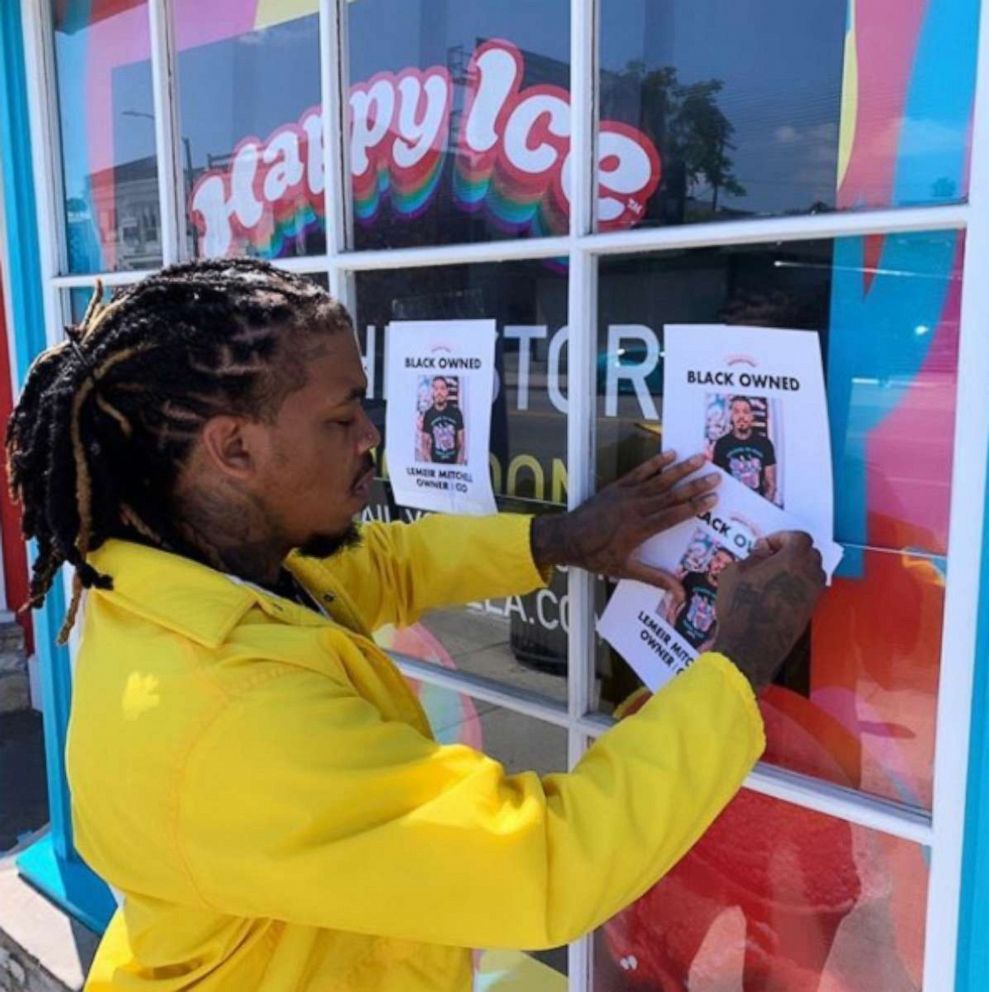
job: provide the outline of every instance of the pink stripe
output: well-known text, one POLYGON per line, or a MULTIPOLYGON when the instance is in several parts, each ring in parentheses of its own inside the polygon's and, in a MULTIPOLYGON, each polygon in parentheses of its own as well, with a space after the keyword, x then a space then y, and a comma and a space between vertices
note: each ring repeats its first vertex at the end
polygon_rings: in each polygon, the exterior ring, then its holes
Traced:
POLYGON ((893 184, 897 150, 914 56, 927 4, 925 0, 852 0, 855 5, 858 83, 858 110, 850 162, 838 195, 838 208, 862 206, 880 207, 889 205, 893 184))
MULTIPOLYGON (((895 544, 945 549, 947 540, 950 478, 956 401, 957 362, 962 266, 964 242, 960 236, 944 307, 926 358, 898 406, 871 432, 867 447, 868 479, 867 497, 870 514, 904 522, 895 544), (911 485, 899 485, 902 479, 912 479, 911 485)), ((870 541, 888 542, 891 536, 870 534, 870 541)))

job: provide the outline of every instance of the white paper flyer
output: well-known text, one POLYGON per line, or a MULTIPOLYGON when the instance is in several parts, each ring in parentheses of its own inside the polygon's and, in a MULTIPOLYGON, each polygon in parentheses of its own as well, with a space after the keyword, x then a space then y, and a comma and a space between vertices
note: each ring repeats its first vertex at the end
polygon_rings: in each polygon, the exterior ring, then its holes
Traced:
POLYGON ((675 594, 627 580, 620 583, 598 623, 598 632, 629 662, 648 687, 654 690, 684 669, 700 653, 712 647, 717 631, 716 601, 720 573, 734 561, 746 558, 757 539, 777 531, 803 529, 812 534, 829 582, 843 551, 833 540, 833 490, 829 426, 819 341, 816 333, 775 328, 711 325, 666 325, 664 332, 663 446, 685 457, 704 450, 710 465, 723 475, 716 508, 651 539, 637 552, 642 559, 673 574, 680 585, 675 594))
MULTIPOLYGON (((653 691, 687 667, 700 653, 711 648, 717 632, 716 600, 720 573, 733 562, 747 557, 758 538, 797 526, 790 516, 746 486, 727 478, 717 490, 719 501, 714 508, 651 539, 638 550, 637 557, 672 574, 681 585, 677 595, 632 580, 620 581, 597 625, 598 632, 629 663, 649 689, 653 691)), ((830 541, 817 543, 829 578, 841 557, 841 548, 830 541)))
POLYGON ((393 321, 389 326, 387 381, 386 455, 395 501, 402 506, 453 513, 486 514, 496 510, 489 469, 489 444, 493 386, 496 327, 494 320, 452 320, 448 321, 393 321))
POLYGON ((703 449, 714 466, 778 507, 812 535, 821 551, 833 538, 833 488, 830 437, 820 344, 816 332, 760 327, 709 325, 666 325, 664 335, 663 446, 685 456, 703 449))

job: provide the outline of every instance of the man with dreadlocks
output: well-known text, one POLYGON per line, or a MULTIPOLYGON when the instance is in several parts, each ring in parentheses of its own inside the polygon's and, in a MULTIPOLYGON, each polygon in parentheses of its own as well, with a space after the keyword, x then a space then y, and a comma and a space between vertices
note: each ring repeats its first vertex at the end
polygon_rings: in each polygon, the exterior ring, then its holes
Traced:
POLYGON ((429 608, 533 590, 557 563, 663 584, 669 579, 630 556, 641 540, 714 503, 711 480, 685 480, 704 461, 655 457, 572 513, 543 517, 429 518, 412 525, 352 523, 368 500, 378 435, 361 406, 367 382, 345 310, 311 282, 254 260, 198 262, 167 269, 101 303, 99 290, 81 324, 35 362, 7 432, 9 470, 27 536, 37 542, 30 603, 41 604, 63 562, 73 566, 75 591, 62 635, 68 636, 85 590, 67 753, 76 841, 87 862, 124 896, 93 963, 87 990, 466 992, 471 983, 471 946, 544 948, 572 941, 636 898, 681 857, 732 796, 764 747, 753 690, 766 685, 809 618, 822 584, 819 559, 805 534, 775 535, 720 577, 716 647, 635 714, 601 737, 569 775, 507 774, 497 762, 464 746, 440 746, 407 683, 370 636, 380 624, 409 624, 429 608))

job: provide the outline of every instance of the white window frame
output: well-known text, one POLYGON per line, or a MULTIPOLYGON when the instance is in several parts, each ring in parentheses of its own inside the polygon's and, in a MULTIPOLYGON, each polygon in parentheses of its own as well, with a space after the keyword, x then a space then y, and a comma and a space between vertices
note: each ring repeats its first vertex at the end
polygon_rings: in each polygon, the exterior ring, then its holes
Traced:
MULTIPOLYGON (((576 506, 593 491, 595 410, 593 397, 598 258, 607 255, 934 230, 964 231, 966 237, 948 549, 948 568, 936 724, 933 805, 929 814, 763 764, 746 779, 745 788, 926 846, 931 852, 923 987, 945 989, 955 973, 970 722, 989 423, 989 207, 989 0, 982 2, 969 199, 967 204, 776 217, 593 234, 598 0, 571 0, 572 190, 570 228, 567 236, 357 252, 348 241, 352 206, 346 168, 344 97, 348 77, 346 51, 348 0, 319 0, 321 73, 326 159, 326 253, 276 262, 289 270, 328 273, 331 290, 353 311, 356 272, 569 256, 570 400, 567 434, 569 506, 576 506)), ((97 274, 69 275, 67 266, 50 0, 22 0, 48 342, 57 342, 68 319, 66 289, 92 286, 97 274)), ((591 707, 593 651, 593 576, 572 568, 568 578, 571 609, 569 658, 567 704, 556 704, 487 680, 407 660, 399 662, 406 674, 566 729, 571 767, 610 722, 591 707)), ((148 0, 163 260, 165 265, 188 257, 177 114, 177 78, 170 0, 148 0)), ((570 989, 579 992, 589 989, 591 937, 584 937, 569 949, 570 989)), ((136 282, 148 272, 130 271, 99 274, 108 287, 136 282)))

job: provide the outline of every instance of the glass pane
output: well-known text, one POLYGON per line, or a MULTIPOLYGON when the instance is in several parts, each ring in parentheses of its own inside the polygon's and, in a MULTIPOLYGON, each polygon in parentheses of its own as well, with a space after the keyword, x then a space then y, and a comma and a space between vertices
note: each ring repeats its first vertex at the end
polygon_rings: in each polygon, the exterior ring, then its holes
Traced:
MULTIPOLYGON (((69 295, 70 318, 73 323, 77 323, 81 320, 92 297, 94 287, 74 287, 67 291, 69 295)), ((324 289, 329 291, 329 281, 327 273, 318 272, 314 273, 301 273, 307 278, 318 284, 324 289)), ((102 301, 107 303, 118 287, 105 287, 103 292, 102 301)))
MULTIPOLYGON (((774 684, 759 697, 768 741, 763 761, 918 808, 931 808, 937 692, 944 603, 945 559, 846 548, 845 557, 817 610, 809 632, 795 648, 774 684)), ((621 714, 646 694, 637 676, 617 653, 599 641, 605 661, 598 663, 600 709, 621 714)))
MULTIPOLYGON (((384 428, 384 357, 387 347, 387 324, 394 319, 491 318, 497 322, 495 401, 492 410, 490 462, 494 489, 502 509, 532 512, 566 504, 566 330, 567 278, 553 263, 523 262, 357 274, 357 327, 369 377, 369 402, 373 419, 384 428)), ((477 603, 465 609, 436 611, 413 628, 383 635, 392 649, 427 661, 470 672, 559 699, 565 698, 566 631, 568 622, 565 573, 558 570, 549 589, 523 596, 477 603)), ((413 519, 419 512, 396 506, 385 480, 377 485, 367 516, 382 519, 413 519)))
POLYGON ((600 228, 608 230, 627 209, 625 196, 642 187, 648 163, 633 151, 621 131, 612 134, 615 120, 656 148, 648 200, 638 219, 652 225, 767 215, 954 202, 965 199, 977 35, 978 6, 958 0, 912 1, 892 7, 886 0, 819 0, 795 5, 779 0, 727 4, 719 0, 603 0, 600 49, 602 186, 613 190, 599 201, 600 228))
MULTIPOLYGON (((73 324, 80 323, 93 296, 94 287, 72 287, 68 292, 70 319, 73 324)), ((104 304, 112 297, 113 289, 105 286, 101 299, 104 304)))
POLYGON ((962 236, 951 231, 781 244, 765 244, 601 259, 598 349, 598 475, 601 482, 613 478, 657 447, 662 405, 662 327, 669 323, 722 323, 816 329, 824 351, 835 477, 836 539, 849 544, 940 554, 946 550, 955 408, 962 236))
POLYGON ((70 273, 152 268, 161 264, 160 220, 147 3, 137 0, 124 4, 92 3, 86 0, 51 0, 65 204, 68 265, 70 273))
POLYGON ((567 160, 570 133, 569 0, 505 0, 501 2, 453 4, 443 0, 361 0, 348 7, 351 127, 349 160, 353 183, 356 248, 373 248, 462 242, 566 233, 568 223, 567 160))
POLYGON ((822 992, 827 989, 844 992, 917 992, 921 986, 929 863, 928 850, 917 845, 743 789, 698 843, 652 890, 597 931, 594 947, 594 992, 658 992, 681 988, 698 992, 822 992))
POLYGON ((174 14, 178 53, 179 127, 191 251, 197 256, 242 255, 284 257, 325 252, 323 143, 322 138, 318 16, 316 0, 285 4, 250 0, 226 1, 213 16, 204 16, 200 0, 174 0, 174 14))
MULTIPOLYGON (((567 734, 561 728, 444 688, 410 680, 429 718, 437 740, 445 744, 462 743, 482 751, 500 762, 509 773, 534 771, 541 775, 564 771, 567 767, 567 734)), ((527 992, 566 992, 567 950, 565 946, 542 951, 525 953, 513 950, 481 951, 475 957, 475 988, 478 992, 520 990, 527 992)))
MULTIPOLYGON (((765 760, 922 808, 930 805, 936 693, 942 614, 956 380, 961 243, 959 234, 935 233, 820 242, 707 249, 602 260, 600 274, 598 479, 603 484, 658 447, 662 413, 662 328, 665 323, 721 322, 815 329, 820 333, 825 355, 834 459, 837 538, 846 545, 846 558, 815 619, 810 637, 799 646, 765 704, 771 744, 765 760)), ((615 654, 599 644, 600 706, 608 712, 637 688, 640 682, 615 654)))

